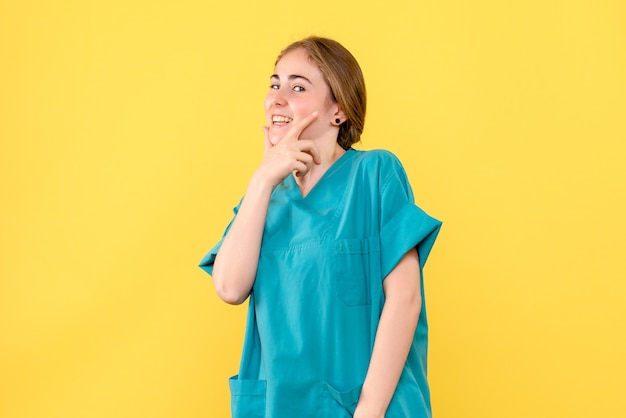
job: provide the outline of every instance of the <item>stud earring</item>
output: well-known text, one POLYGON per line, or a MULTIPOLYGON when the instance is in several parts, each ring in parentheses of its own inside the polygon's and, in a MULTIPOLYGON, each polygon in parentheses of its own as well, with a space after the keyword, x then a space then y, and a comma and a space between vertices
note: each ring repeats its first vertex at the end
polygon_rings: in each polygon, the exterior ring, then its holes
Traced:
POLYGON ((341 120, 338 118, 336 118, 335 121, 336 124, 340 124, 341 120))

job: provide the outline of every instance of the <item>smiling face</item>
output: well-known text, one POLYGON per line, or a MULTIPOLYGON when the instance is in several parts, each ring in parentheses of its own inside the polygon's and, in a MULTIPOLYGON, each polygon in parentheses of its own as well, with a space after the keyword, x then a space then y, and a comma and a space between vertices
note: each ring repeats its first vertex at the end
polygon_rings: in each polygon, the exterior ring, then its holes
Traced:
POLYGON ((300 134, 300 139, 316 139, 334 135, 335 141, 339 128, 332 123, 339 115, 338 105, 331 99, 329 87, 318 67, 311 62, 305 50, 299 48, 286 53, 276 64, 275 72, 270 79, 270 89, 265 100, 266 123, 269 128, 269 140, 274 145, 278 144, 289 129, 290 124, 318 111, 320 115, 300 134))

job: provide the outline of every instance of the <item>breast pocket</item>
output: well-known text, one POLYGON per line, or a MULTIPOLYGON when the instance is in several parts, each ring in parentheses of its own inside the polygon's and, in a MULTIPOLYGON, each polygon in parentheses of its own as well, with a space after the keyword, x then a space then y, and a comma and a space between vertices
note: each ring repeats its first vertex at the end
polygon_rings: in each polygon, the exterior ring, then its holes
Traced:
POLYGON ((364 239, 341 239, 334 242, 334 278, 336 285, 336 290, 338 298, 347 305, 352 306, 367 305, 371 304, 370 283, 371 277, 370 252, 368 240, 364 239))

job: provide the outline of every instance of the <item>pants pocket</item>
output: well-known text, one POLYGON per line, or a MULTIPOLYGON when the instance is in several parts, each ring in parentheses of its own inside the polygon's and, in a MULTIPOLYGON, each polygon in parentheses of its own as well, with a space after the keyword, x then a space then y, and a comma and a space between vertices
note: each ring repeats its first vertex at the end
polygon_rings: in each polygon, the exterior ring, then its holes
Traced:
POLYGON ((384 417, 393 418, 416 417, 431 417, 430 399, 429 395, 428 386, 421 390, 412 373, 408 372, 406 367, 405 367, 384 417))
POLYGON ((362 384, 342 393, 329 384, 325 382, 323 386, 324 397, 328 398, 329 402, 327 403, 328 407, 329 416, 336 417, 352 417, 358 403, 362 388, 362 384))
POLYGON ((229 384, 231 395, 231 408, 232 418, 264 418, 266 415, 266 380, 241 380, 238 376, 234 376, 229 379, 229 384))

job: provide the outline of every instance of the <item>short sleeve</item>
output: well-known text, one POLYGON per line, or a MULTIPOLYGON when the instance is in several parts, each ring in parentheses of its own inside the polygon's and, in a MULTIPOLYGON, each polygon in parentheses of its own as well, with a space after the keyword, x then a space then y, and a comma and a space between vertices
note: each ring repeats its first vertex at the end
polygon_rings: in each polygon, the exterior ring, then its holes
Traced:
POLYGON ((213 267, 214 262, 217 254, 222 244, 224 238, 228 232, 236 216, 240 206, 241 202, 233 209, 234 215, 224 232, 222 237, 218 243, 203 257, 199 265, 199 267, 206 271, 210 275, 212 275, 213 267))
POLYGON ((390 159, 381 166, 380 211, 381 268, 384 278, 390 273, 404 255, 412 248, 417 248, 420 262, 420 269, 424 266, 438 234, 442 223, 438 220, 430 216, 415 204, 413 194, 403 167, 394 155, 390 155, 390 159))

